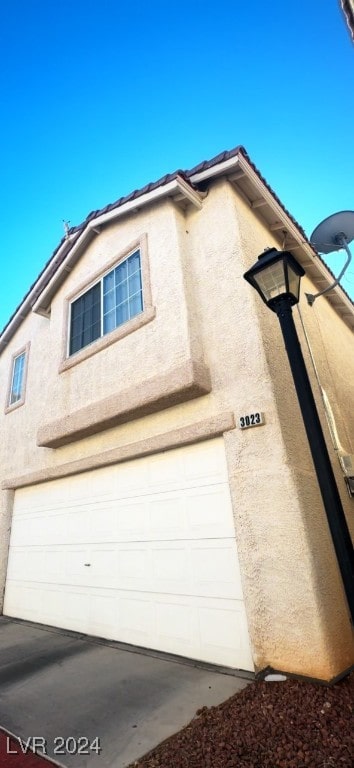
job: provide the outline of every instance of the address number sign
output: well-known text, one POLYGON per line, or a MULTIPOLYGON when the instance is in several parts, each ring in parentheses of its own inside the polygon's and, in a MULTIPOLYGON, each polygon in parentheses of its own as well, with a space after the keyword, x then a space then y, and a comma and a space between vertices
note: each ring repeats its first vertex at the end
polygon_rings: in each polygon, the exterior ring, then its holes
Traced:
POLYGON ((243 415, 238 418, 238 424, 239 428, 244 429, 261 425, 265 424, 264 418, 264 414, 261 412, 256 411, 256 412, 251 413, 243 415))

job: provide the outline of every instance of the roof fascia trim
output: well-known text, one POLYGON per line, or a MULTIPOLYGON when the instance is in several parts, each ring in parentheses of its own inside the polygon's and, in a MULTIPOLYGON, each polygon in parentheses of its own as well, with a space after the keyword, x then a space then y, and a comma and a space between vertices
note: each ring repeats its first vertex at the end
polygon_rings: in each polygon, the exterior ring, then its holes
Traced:
POLYGON ((102 227, 119 218, 146 205, 165 197, 171 197, 177 193, 181 195, 198 208, 202 208, 203 195, 195 190, 178 174, 172 181, 128 202, 89 221, 84 229, 51 279, 43 290, 32 308, 34 312, 48 317, 50 313, 50 303, 58 287, 63 281, 65 277, 65 272, 70 272, 87 244, 99 233, 102 227))
POLYGON ((238 154, 233 157, 214 166, 210 167, 205 170, 190 176, 190 180, 193 184, 197 184, 206 179, 210 179, 215 176, 222 175, 236 168, 239 164, 239 160, 242 156, 238 154))

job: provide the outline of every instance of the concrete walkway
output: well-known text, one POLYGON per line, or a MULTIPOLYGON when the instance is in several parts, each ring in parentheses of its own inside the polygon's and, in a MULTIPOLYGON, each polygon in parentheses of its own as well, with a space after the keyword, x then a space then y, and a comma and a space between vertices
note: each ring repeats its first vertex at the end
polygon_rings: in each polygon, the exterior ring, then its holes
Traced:
POLYGON ((218 704, 231 696, 247 684, 247 679, 196 667, 189 663, 152 654, 127 650, 116 643, 0 617, 0 725, 22 738, 37 737, 44 739, 47 754, 65 766, 79 768, 124 768, 188 723, 200 707, 218 704))

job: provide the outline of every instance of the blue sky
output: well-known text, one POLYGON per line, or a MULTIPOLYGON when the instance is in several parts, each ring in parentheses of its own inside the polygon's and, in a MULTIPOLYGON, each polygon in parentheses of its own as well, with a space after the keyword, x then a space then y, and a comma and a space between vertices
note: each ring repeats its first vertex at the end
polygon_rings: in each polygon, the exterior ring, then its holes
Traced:
MULTIPOLYGON (((354 166, 354 110, 353 87, 354 49, 337 1, 299 0, 295 3, 228 0, 180 0, 176 3, 165 0, 61 0, 57 3, 46 0, 3 0, 0 36, 1 109, 1 193, 0 210, 2 282, 0 309, 0 328, 4 325, 63 236, 63 218, 77 225, 88 213, 177 168, 187 168, 241 143, 289 210, 310 235, 317 222, 335 211, 354 208, 353 174, 354 166)), ((332 269, 338 273, 345 257, 343 252, 327 259, 332 269)), ((354 265, 343 284, 354 298, 354 265)))

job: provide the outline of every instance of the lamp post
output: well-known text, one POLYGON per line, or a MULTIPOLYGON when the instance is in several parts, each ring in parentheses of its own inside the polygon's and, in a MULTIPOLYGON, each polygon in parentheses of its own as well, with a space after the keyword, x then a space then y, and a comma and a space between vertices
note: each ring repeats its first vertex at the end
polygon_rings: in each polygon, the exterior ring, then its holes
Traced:
POLYGON ((244 278, 255 288, 267 306, 277 314, 280 324, 303 420, 332 539, 350 612, 352 623, 354 623, 354 550, 328 452, 309 379, 297 333, 292 313, 292 306, 299 302, 300 279, 306 272, 289 251, 277 251, 274 247, 260 255, 257 262, 244 274, 244 278))

